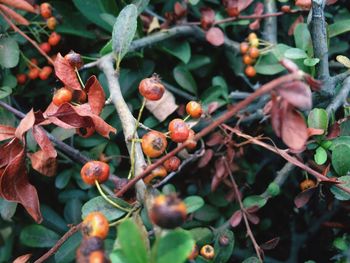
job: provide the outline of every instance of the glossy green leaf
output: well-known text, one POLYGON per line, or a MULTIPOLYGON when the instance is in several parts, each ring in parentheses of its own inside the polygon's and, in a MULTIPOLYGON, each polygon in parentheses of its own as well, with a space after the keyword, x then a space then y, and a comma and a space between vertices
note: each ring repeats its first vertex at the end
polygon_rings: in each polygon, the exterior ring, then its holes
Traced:
POLYGON ((194 213, 194 218, 201 221, 208 222, 212 221, 220 217, 220 213, 216 207, 206 204, 205 203, 203 207, 202 207, 194 213))
POLYGON ((209 228, 205 227, 196 227, 198 228, 193 228, 189 230, 190 233, 198 246, 203 245, 211 242, 213 238, 213 233, 209 228))
MULTIPOLYGON (((334 195, 336 199, 344 201, 345 200, 350 200, 350 194, 342 190, 335 186, 332 186, 330 190, 334 195)), ((339 181, 343 183, 341 185, 347 188, 350 188, 350 176, 343 176, 338 178, 339 181)))
POLYGON ((232 254, 234 246, 235 241, 233 232, 229 230, 224 230, 216 236, 215 242, 214 245, 215 255, 214 262, 217 263, 227 263, 230 258, 232 254), (221 245, 220 242, 220 238, 221 238, 223 237, 227 238, 227 245, 221 245))
POLYGON ((4 87, 0 87, 0 99, 6 98, 7 97, 12 93, 12 89, 11 88, 7 86, 2 86, 4 87))
POLYGON ((185 204, 187 209, 187 213, 192 213, 196 211, 201 208, 204 204, 204 201, 202 197, 198 196, 189 196, 183 200, 185 204))
POLYGON ((64 210, 64 215, 65 221, 69 224, 78 224, 81 220, 81 215, 82 201, 74 198, 74 199, 69 200, 65 205, 64 210))
POLYGON ((21 233, 20 234, 20 239, 21 243, 29 247, 36 247, 41 248, 52 247, 57 242, 60 237, 58 234, 47 228, 41 225, 31 225, 22 229, 21 233))
POLYGON ((2 219, 7 221, 11 220, 16 211, 17 207, 17 203, 15 202, 11 202, 4 199, 0 198, 0 215, 2 219))
POLYGON ((116 57, 118 66, 122 59, 128 51, 130 45, 135 35, 137 27, 137 17, 138 15, 136 5, 130 4, 123 8, 119 14, 113 28, 112 39, 112 43, 113 51, 116 57))
POLYGON ((331 147, 330 145, 330 150, 333 151, 335 147, 341 144, 345 144, 349 146, 350 146, 350 136, 341 136, 336 138, 331 141, 332 143, 331 147))
POLYGON ((138 13, 139 14, 140 14, 145 10, 148 5, 150 1, 151 0, 133 0, 132 3, 133 4, 137 7, 138 13))
POLYGON ((129 263, 129 262, 126 256, 124 255, 122 250, 120 249, 116 249, 110 254, 110 258, 113 263, 129 263))
POLYGON ((315 162, 319 165, 323 165, 327 160, 327 154, 326 150, 322 147, 318 147, 316 150, 315 155, 314 153, 314 158, 315 162))
POLYGON ((260 57, 254 67, 255 67, 257 73, 265 75, 274 75, 286 70, 279 62, 279 60, 283 58, 285 51, 292 48, 288 46, 283 44, 278 44, 268 52, 260 56, 260 57))
POLYGON ((55 262, 71 262, 75 260, 76 256, 76 251, 82 239, 82 236, 80 232, 78 232, 73 235, 66 241, 63 244, 55 254, 54 259, 55 257, 55 262))
POLYGON ((267 200, 265 198, 258 195, 251 195, 253 196, 249 196, 244 199, 243 202, 244 207, 249 208, 249 207, 258 206, 260 208, 264 206, 266 204, 267 200))
POLYGON ((174 78, 179 86, 193 94, 197 94, 197 85, 191 73, 185 67, 181 66, 178 66, 174 68, 173 73, 174 78))
POLYGON ((161 49, 170 54, 176 57, 186 64, 190 61, 191 55, 191 49, 189 43, 186 41, 171 40, 169 41, 163 42, 161 46, 161 49))
POLYGON ((285 57, 291 59, 301 59, 306 58, 308 57, 305 51, 301 49, 297 48, 291 48, 287 50, 286 51, 284 54, 285 57))
POLYGON ((305 51, 309 50, 308 49, 308 47, 311 43, 311 35, 309 31, 308 27, 306 23, 300 23, 295 27, 294 34, 294 38, 296 47, 305 51))
POLYGON ((13 38, 9 37, 5 37, 2 35, 0 39, 0 65, 3 67, 8 68, 12 68, 16 66, 18 64, 20 52, 19 47, 17 43, 13 38))
POLYGON ((189 70, 195 70, 202 67, 207 65, 211 63, 211 58, 207 56, 201 55, 192 55, 190 61, 184 66, 189 70))
POLYGON ((338 21, 330 25, 329 25, 328 29, 328 33, 330 38, 334 37, 347 32, 350 31, 350 19, 348 19, 344 20, 338 21))
POLYGON ((43 219, 42 225, 56 231, 61 233, 65 233, 68 229, 68 228, 67 224, 59 214, 54 210, 50 207, 46 205, 41 205, 40 209, 44 220, 43 219))
POLYGON ((102 56, 112 52, 113 51, 112 44, 112 39, 110 39, 101 49, 99 52, 102 56))
POLYGON ((314 66, 318 64, 320 60, 317 58, 305 58, 303 62, 305 66, 309 66, 310 67, 314 66))
POLYGON ((337 173, 337 174, 342 176, 347 174, 349 172, 350 168, 350 146, 346 144, 339 144, 333 149, 332 156, 332 163, 333 167, 337 173))
POLYGON ((321 129, 325 131, 328 129, 328 116, 327 111, 321 108, 314 108, 309 114, 307 119, 308 127, 317 129, 321 129))

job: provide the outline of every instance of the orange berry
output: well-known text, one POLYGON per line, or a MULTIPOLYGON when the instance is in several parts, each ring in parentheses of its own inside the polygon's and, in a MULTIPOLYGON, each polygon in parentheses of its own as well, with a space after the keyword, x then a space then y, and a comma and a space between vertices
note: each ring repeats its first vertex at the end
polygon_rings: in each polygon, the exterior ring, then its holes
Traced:
POLYGON ((248 52, 249 56, 254 59, 258 58, 260 54, 260 53, 257 47, 251 47, 248 52))
POLYGON ((39 45, 39 46, 42 51, 47 54, 51 51, 51 46, 48 42, 44 42, 39 45))
POLYGON ((195 101, 189 101, 186 106, 186 110, 187 114, 188 114, 193 118, 200 118, 203 112, 201 105, 201 104, 195 101))
POLYGON ((163 164, 167 172, 172 172, 177 170, 181 163, 181 161, 178 157, 174 156, 171 157, 167 160, 163 164))
POLYGON ((248 37, 248 41, 251 42, 253 40, 258 38, 256 34, 256 33, 253 32, 249 34, 248 37))
POLYGON ((47 19, 51 17, 52 15, 52 7, 49 3, 45 2, 40 5, 40 13, 43 18, 47 19))
POLYGON ((89 258, 88 263, 103 263, 107 262, 105 256, 104 252, 101 250, 96 250, 98 251, 93 251, 89 256, 89 258))
POLYGON ((300 189, 303 191, 307 190, 307 189, 315 187, 315 185, 316 185, 314 181, 310 179, 306 179, 300 183, 300 189))
POLYGON ((92 212, 86 216, 82 223, 82 232, 85 237, 97 237, 103 239, 107 237, 109 229, 109 224, 107 218, 100 212, 92 212))
POLYGON ((167 173, 167 171, 163 165, 161 165, 153 169, 153 170, 150 175, 149 175, 144 178, 144 182, 147 184, 153 184, 158 182, 165 177, 166 177, 167 173))
POLYGON ((256 71, 254 67, 252 66, 247 66, 245 70, 246 77, 247 76, 251 78, 255 76, 256 75, 256 71))
POLYGON ((240 44, 240 51, 242 55, 246 54, 247 53, 249 48, 249 44, 247 42, 243 42, 241 43, 240 44))
POLYGON ((187 140, 185 141, 186 145, 186 149, 189 151, 191 151, 195 149, 197 145, 197 141, 196 141, 193 139, 195 135, 195 133, 191 128, 189 131, 189 135, 187 140))
POLYGON ((75 52, 72 49, 69 53, 64 56, 64 59, 68 61, 70 65, 74 68, 80 69, 83 65, 83 61, 80 54, 75 52))
POLYGON ((193 248, 190 255, 186 258, 189 260, 194 260, 199 254, 199 249, 197 245, 195 244, 193 247, 193 248))
POLYGON ((247 54, 243 56, 243 60, 242 58, 244 64, 247 65, 252 65, 255 61, 255 59, 254 59, 247 54))
POLYGON ((239 16, 240 12, 238 8, 236 7, 230 7, 226 8, 226 10, 227 14, 231 17, 235 17, 239 16))
POLYGON ((28 74, 28 78, 30 78, 32 80, 37 79, 40 73, 40 72, 38 68, 34 68, 34 67, 30 69, 28 74))
POLYGON ((176 118, 178 119, 174 119, 169 123, 168 130, 169 130, 171 139, 175 142, 182 142, 186 141, 189 135, 189 129, 185 122, 181 119, 180 119, 176 118))
POLYGON ((53 70, 52 67, 48 66, 45 66, 45 68, 44 66, 39 74, 39 78, 42 80, 44 80, 48 79, 48 78, 51 74, 53 70))
POLYGON ((145 155, 151 158, 155 158, 161 156, 159 155, 163 154, 167 146, 167 142, 166 137, 164 134, 157 131, 151 131, 147 133, 142 137, 141 147, 145 155))
POLYGON ((52 101, 56 106, 59 106, 65 103, 67 103, 71 101, 72 99, 72 91, 64 87, 57 90, 54 95, 52 101))
POLYGON ((21 85, 25 84, 27 79, 27 75, 23 73, 18 74, 16 76, 17 82, 20 86, 21 85))
POLYGON ((289 13, 291 11, 291 7, 288 5, 284 5, 281 7, 281 11, 285 13, 289 13))
POLYGON ((200 252, 201 256, 203 256, 205 259, 210 260, 214 258, 215 254, 214 248, 210 245, 205 245, 201 248, 200 252))
POLYGON ((28 66, 30 69, 34 67, 33 65, 38 65, 38 60, 35 58, 31 58, 30 61, 32 63, 28 63, 28 66))
POLYGON ((177 227, 183 224, 186 219, 187 214, 187 210, 186 206, 183 201, 182 201, 175 195, 159 195, 154 199, 153 204, 149 212, 149 215, 152 222, 162 228, 168 229, 172 229, 177 227))
POLYGON ((160 80, 158 76, 155 75, 151 77, 143 79, 140 83, 139 86, 139 91, 142 96, 148 100, 155 101, 161 99, 165 91, 164 85, 160 82, 160 80))
POLYGON ((50 30, 54 30, 57 24, 57 21, 55 17, 51 17, 47 19, 46 24, 47 26, 50 30))
POLYGON ((82 168, 80 172, 82 180, 87 184, 92 185, 94 185, 96 180, 100 183, 107 181, 109 177, 110 169, 109 165, 104 162, 98 161, 88 161, 82 168))
POLYGON ((48 39, 48 43, 52 46, 56 46, 60 41, 61 39, 61 35, 55 32, 52 32, 49 37, 48 39))

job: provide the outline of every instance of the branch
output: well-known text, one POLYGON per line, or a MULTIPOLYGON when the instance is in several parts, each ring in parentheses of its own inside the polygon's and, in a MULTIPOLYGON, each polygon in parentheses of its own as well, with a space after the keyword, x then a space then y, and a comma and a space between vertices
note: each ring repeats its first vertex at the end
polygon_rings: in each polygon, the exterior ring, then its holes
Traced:
POLYGON ((44 262, 55 253, 58 251, 58 250, 63 244, 67 239, 80 230, 81 226, 82 223, 77 224, 79 225, 73 226, 57 241, 57 242, 53 247, 42 256, 33 263, 40 263, 44 262))
MULTIPOLYGON (((277 43, 277 18, 272 16, 267 18, 266 18, 264 22, 264 28, 263 33, 262 33, 265 40, 273 44, 277 43)), ((276 4, 275 0, 265 0, 264 3, 265 9, 267 13, 275 13, 276 11, 276 4)))
POLYGON ((347 77, 343 83, 343 85, 341 89, 338 94, 334 97, 332 101, 328 106, 326 109, 326 110, 329 115, 336 112, 338 108, 345 104, 349 93, 350 93, 350 77, 347 77))

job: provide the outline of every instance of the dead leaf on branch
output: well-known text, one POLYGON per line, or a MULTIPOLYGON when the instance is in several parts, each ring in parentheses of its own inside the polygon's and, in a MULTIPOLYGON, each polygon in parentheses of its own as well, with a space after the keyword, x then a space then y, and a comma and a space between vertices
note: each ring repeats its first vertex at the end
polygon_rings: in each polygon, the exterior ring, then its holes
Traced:
POLYGON ((14 137, 16 128, 9 126, 4 125, 0 125, 0 141, 6 140, 11 138, 14 137))
POLYGON ((161 122, 163 121, 170 115, 178 108, 178 105, 176 104, 174 95, 170 92, 166 90, 165 91, 161 99, 157 101, 151 101, 147 100, 145 105, 148 110, 161 122))
POLYGON ((13 20, 18 24, 28 26, 30 24, 28 20, 21 15, 16 12, 10 8, 5 5, 1 4, 0 3, 0 8, 9 18, 13 20))
MULTIPOLYGON (((264 12, 264 5, 260 2, 256 4, 254 11, 254 15, 262 15, 264 12)), ((251 23, 250 22, 249 28, 252 30, 258 30, 260 27, 260 23, 261 19, 259 18, 255 20, 251 23)))
POLYGON ((88 98, 88 103, 90 106, 92 113, 99 115, 102 111, 104 107, 106 99, 106 97, 103 89, 96 77, 96 76, 92 75, 87 81, 85 85, 85 90, 87 94, 88 98))
POLYGON ((14 8, 22 10, 33 13, 36 13, 36 11, 33 6, 24 0, 0 0, 0 3, 2 3, 8 6, 10 6, 14 8))
POLYGON ((312 94, 309 86, 304 82, 297 80, 283 84, 284 85, 277 89, 278 94, 287 101, 294 106, 302 110, 310 110, 312 107, 312 94))
POLYGON ((58 79, 69 89, 75 90, 75 91, 79 92, 83 92, 80 84, 78 78, 74 69, 66 59, 64 59, 60 53, 58 53, 56 58, 54 64, 55 73, 58 79))

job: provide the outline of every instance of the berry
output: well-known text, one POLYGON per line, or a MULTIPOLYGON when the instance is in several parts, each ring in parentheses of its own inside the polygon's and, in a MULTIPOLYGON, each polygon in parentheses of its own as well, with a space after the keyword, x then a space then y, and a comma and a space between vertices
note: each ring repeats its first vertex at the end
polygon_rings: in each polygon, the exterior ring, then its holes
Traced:
POLYGON ((193 118, 200 118, 203 112, 201 105, 201 104, 195 101, 189 101, 186 106, 186 110, 187 114, 188 114, 193 118))
POLYGON ((310 0, 296 0, 295 5, 303 9, 308 10, 310 9, 312 5, 312 1, 310 0))
POLYGON ((226 8, 226 10, 227 14, 231 17, 235 17, 239 16, 240 12, 238 8, 236 7, 230 7, 226 8))
POLYGON ((243 56, 243 63, 246 65, 252 65, 255 61, 254 59, 247 54, 243 56))
POLYGON ((46 24, 47 26, 50 30, 54 30, 57 24, 57 21, 55 17, 51 17, 47 19, 46 24))
POLYGON ((163 165, 161 165, 157 167, 151 172, 151 174, 147 176, 144 180, 145 183, 148 184, 153 184, 158 182, 165 177, 166 177, 167 173, 167 171, 163 165))
POLYGON ((81 243, 76 252, 76 262, 87 262, 89 255, 95 251, 99 251, 104 249, 104 244, 102 239, 98 237, 86 237, 82 239, 81 243))
POLYGON ((49 3, 45 2, 40 5, 40 13, 43 18, 47 19, 51 17, 52 15, 52 7, 49 3))
POLYGON ((249 44, 252 40, 257 39, 258 39, 257 35, 253 32, 248 35, 248 38, 249 44))
POLYGON ((150 218, 152 222, 162 228, 168 229, 172 229, 182 225, 186 219, 187 212, 186 205, 175 195, 160 195, 155 198, 152 206, 149 213, 150 218))
POLYGON ((107 262, 105 258, 105 255, 103 251, 101 250, 96 250, 98 251, 94 251, 89 255, 89 259, 88 263, 103 263, 107 262))
POLYGON ((142 149, 145 155, 151 158, 155 158, 161 156, 159 155, 163 154, 167 146, 167 142, 166 137, 164 134, 157 131, 151 131, 147 133, 142 137, 142 144, 141 142, 142 149))
POLYGON ((45 68, 44 66, 39 74, 39 78, 42 80, 44 80, 48 79, 48 78, 51 74, 53 70, 52 67, 48 66, 45 66, 45 68))
POLYGON ((168 127, 170 134, 171 139, 175 142, 179 142, 178 143, 186 141, 189 135, 189 129, 186 124, 182 119, 180 119, 176 118, 178 119, 174 119, 170 122, 168 127))
POLYGON ((260 53, 258 49, 259 48, 253 47, 251 47, 248 52, 249 56, 254 59, 255 59, 259 57, 260 53))
POLYGON ((303 191, 307 190, 307 189, 315 187, 315 185, 316 185, 314 181, 310 179, 306 179, 300 183, 300 189, 303 191))
POLYGON ((255 38, 257 39, 252 39, 250 42, 251 47, 256 47, 256 49, 259 45, 259 39, 255 38))
POLYGON ((100 212, 92 212, 86 216, 82 223, 82 232, 85 237, 97 237, 103 239, 107 237, 109 229, 109 224, 107 218, 100 212))
POLYGON ((191 151, 195 149, 197 145, 197 141, 194 140, 195 133, 191 128, 189 131, 189 135, 187 140, 185 141, 186 145, 186 149, 189 151, 191 151))
POLYGON ((39 46, 42 51, 47 54, 51 51, 51 47, 49 43, 48 42, 44 42, 39 45, 39 46))
POLYGON ((190 254, 187 258, 189 260, 194 260, 199 254, 199 249, 197 245, 195 244, 193 247, 193 248, 190 254))
POLYGON ((146 78, 141 81, 139 85, 139 91, 142 96, 148 100, 155 101, 161 99, 165 91, 165 89, 163 83, 162 85, 158 76, 155 75, 150 78, 146 78))
POLYGON ((174 156, 171 157, 167 160, 163 164, 167 172, 173 172, 177 170, 181 163, 181 161, 178 157, 174 156))
POLYGON ((65 58, 73 68, 75 68, 80 69, 83 65, 83 61, 80 54, 75 52, 72 49, 69 53, 64 56, 64 60, 65 58))
POLYGON ((251 78, 255 76, 256 75, 256 71, 254 67, 252 66, 247 66, 245 70, 245 74, 249 77, 251 78))
POLYGON ((34 65, 38 65, 38 60, 35 58, 34 58, 30 59, 30 61, 32 63, 28 63, 28 66, 31 70, 31 68, 35 68, 34 65))
POLYGON ((33 68, 30 69, 28 74, 28 78, 32 80, 37 79, 40 73, 40 72, 38 68, 33 67, 33 68))
POLYGON ((82 168, 80 173, 81 175, 82 180, 87 184, 91 185, 95 184, 95 181, 98 181, 100 183, 102 183, 108 180, 110 169, 109 165, 103 162, 99 161, 88 161, 82 168))
POLYGON ((72 99, 72 94, 71 90, 70 90, 66 88, 62 88, 58 90, 57 90, 54 95, 52 101, 56 106, 59 106, 65 103, 67 103, 71 101, 72 99))
POLYGON ((18 84, 21 85, 25 84, 27 79, 27 75, 23 73, 19 74, 17 74, 16 77, 18 84))
POLYGON ((55 32, 52 32, 49 37, 48 39, 48 43, 52 46, 56 46, 60 41, 61 39, 61 35, 55 32))
POLYGON ((215 255, 214 248, 210 245, 205 245, 201 248, 200 252, 201 256, 202 256, 206 259, 209 260, 213 259, 215 255))
POLYGON ((291 11, 291 7, 288 5, 284 5, 281 7, 281 11, 285 13, 289 13, 291 11))
POLYGON ((240 45, 240 51, 242 55, 246 54, 247 53, 249 48, 249 44, 246 42, 242 42, 240 45))

